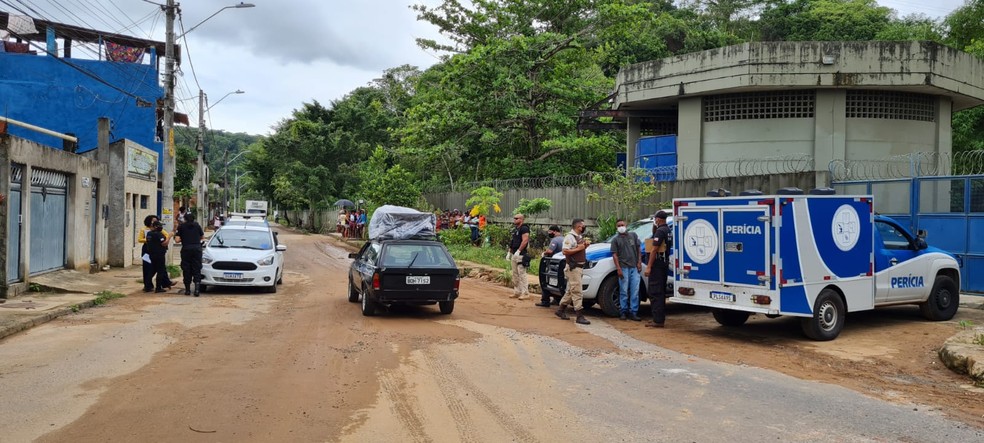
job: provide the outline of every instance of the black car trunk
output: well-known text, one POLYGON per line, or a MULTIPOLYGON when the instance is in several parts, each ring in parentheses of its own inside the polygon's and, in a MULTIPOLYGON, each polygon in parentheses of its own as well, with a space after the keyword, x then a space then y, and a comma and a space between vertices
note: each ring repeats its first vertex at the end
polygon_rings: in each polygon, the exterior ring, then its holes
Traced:
POLYGON ((402 300, 423 301, 446 301, 453 300, 457 297, 456 284, 458 273, 458 268, 413 268, 388 267, 379 270, 380 280, 379 288, 374 291, 377 299, 381 301, 398 301, 402 300))

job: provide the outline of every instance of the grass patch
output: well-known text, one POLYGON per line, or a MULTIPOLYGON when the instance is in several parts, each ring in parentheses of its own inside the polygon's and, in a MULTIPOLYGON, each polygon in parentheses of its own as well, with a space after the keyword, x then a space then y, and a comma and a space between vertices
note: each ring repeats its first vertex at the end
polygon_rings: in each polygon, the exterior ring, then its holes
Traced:
POLYGON ((97 296, 94 300, 94 305, 101 305, 111 300, 121 298, 126 296, 120 293, 105 290, 96 294, 97 296))
POLYGON ((168 276, 171 278, 175 278, 181 275, 181 269, 179 265, 167 265, 166 267, 168 276))
MULTIPOLYGON (((481 264, 504 270, 511 270, 511 262, 505 259, 506 251, 502 249, 487 247, 476 247, 469 245, 447 245, 448 250, 456 260, 463 260, 481 264)), ((540 255, 534 255, 531 260, 527 273, 531 275, 538 275, 540 260, 540 255)))

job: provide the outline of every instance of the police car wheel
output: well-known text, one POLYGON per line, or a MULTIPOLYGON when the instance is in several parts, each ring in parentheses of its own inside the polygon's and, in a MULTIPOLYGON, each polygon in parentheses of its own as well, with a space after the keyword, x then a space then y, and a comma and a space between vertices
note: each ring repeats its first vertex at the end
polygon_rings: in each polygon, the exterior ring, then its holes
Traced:
POLYGON ((596 295, 597 302, 604 314, 610 317, 617 317, 620 313, 620 303, 619 284, 617 276, 613 274, 603 281, 596 295))
POLYGON ((936 276, 936 278, 931 292, 926 302, 919 305, 923 316, 929 320, 936 321, 943 321, 951 319, 956 313, 959 303, 959 291, 955 282, 950 277, 943 275, 936 276))
POLYGON ((843 328, 846 318, 846 309, 843 301, 838 293, 832 289, 827 289, 823 290, 819 295, 815 303, 812 317, 802 319, 801 324, 804 334, 811 339, 819 341, 827 341, 832 340, 837 337, 843 328))
POLYGON ((739 311, 727 309, 714 309, 712 312, 713 317, 720 325, 728 327, 736 327, 741 326, 746 322, 750 315, 750 312, 739 311))

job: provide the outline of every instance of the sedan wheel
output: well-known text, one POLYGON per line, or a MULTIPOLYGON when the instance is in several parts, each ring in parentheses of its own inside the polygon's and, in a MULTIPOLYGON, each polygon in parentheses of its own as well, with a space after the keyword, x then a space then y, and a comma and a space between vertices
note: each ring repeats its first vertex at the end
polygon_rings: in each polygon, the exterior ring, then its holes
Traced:
POLYGON ((377 304, 373 301, 365 291, 363 291, 362 301, 361 305, 362 311, 363 316, 374 316, 376 313, 377 304))

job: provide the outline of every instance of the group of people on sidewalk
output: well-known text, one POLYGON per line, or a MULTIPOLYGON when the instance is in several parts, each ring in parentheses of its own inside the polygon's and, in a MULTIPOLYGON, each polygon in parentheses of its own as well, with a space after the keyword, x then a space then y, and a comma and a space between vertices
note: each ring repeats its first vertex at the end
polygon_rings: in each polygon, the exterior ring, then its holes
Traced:
MULTIPOLYGON (((142 244, 141 255, 144 291, 162 293, 174 286, 167 272, 166 258, 172 237, 163 227, 158 215, 152 214, 144 218, 144 229, 139 231, 137 241, 142 244)), ((174 243, 181 245, 181 265, 185 295, 199 296, 201 275, 204 231, 194 215, 181 206, 176 222, 178 223, 173 236, 174 243)))
POLYGON ((367 220, 367 215, 364 209, 353 210, 340 209, 337 219, 336 232, 340 234, 345 238, 362 238, 367 220))
MULTIPOLYGON (((591 243, 584 235, 586 225, 582 219, 573 219, 570 233, 562 237, 560 228, 554 224, 548 228, 549 243, 543 254, 544 259, 562 251, 565 259, 564 274, 567 280, 567 288, 554 315, 568 321, 568 307, 572 307, 578 324, 591 324, 583 315, 582 273, 587 263, 586 250, 591 243)), ((639 321, 639 287, 640 275, 643 271, 642 242, 634 232, 628 231, 626 220, 620 219, 616 223, 617 234, 612 241, 611 250, 619 281, 620 319, 639 321)), ((665 294, 671 244, 671 234, 667 224, 668 212, 660 210, 655 214, 651 239, 646 245, 648 260, 645 275, 648 279, 648 294, 652 308, 652 320, 646 323, 647 327, 663 328, 665 321, 665 294)), ((514 288, 512 299, 529 300, 527 274, 530 258, 527 252, 530 236, 530 229, 525 223, 524 214, 516 214, 513 218, 514 227, 511 238, 507 258, 511 262, 514 288)), ((542 287, 541 301, 536 306, 550 308, 552 296, 542 287)))

